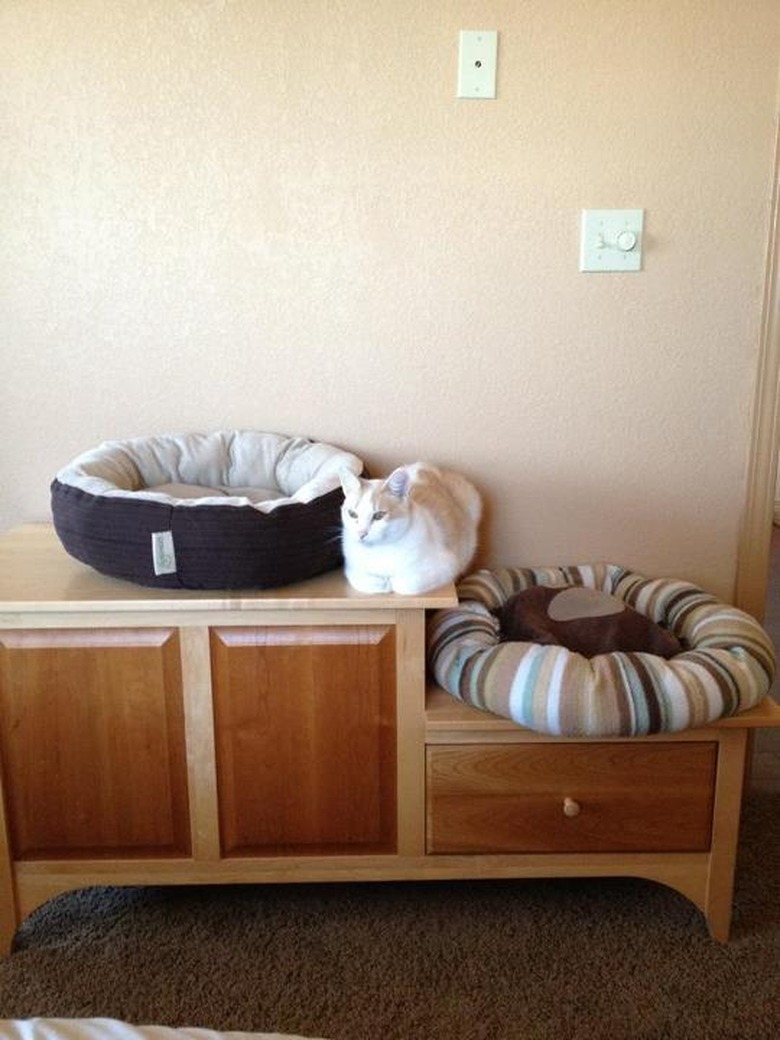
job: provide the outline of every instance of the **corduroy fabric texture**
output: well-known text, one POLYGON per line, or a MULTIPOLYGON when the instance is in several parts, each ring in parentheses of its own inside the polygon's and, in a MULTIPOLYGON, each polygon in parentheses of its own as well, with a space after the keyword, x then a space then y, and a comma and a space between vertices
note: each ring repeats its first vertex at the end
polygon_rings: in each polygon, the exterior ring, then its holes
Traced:
POLYGON ((570 737, 636 736, 694 728, 753 707, 767 694, 775 672, 775 652, 769 636, 754 618, 690 583, 670 578, 649 579, 615 564, 601 563, 551 568, 507 568, 474 572, 458 584, 459 607, 434 613, 428 624, 428 661, 437 683, 461 701, 540 732, 570 737), (556 586, 577 585, 610 593, 673 633, 683 643, 684 651, 668 660, 648 653, 616 651, 587 658, 564 647, 526 642, 501 642, 497 613, 512 594, 535 585, 556 586))
POLYGON ((340 513, 343 496, 339 481, 340 468, 362 473, 362 459, 340 448, 297 437, 251 431, 219 431, 212 434, 183 434, 104 443, 60 470, 51 486, 51 505, 55 530, 68 553, 102 573, 147 586, 175 589, 231 589, 272 588, 301 581, 341 566, 340 513), (170 563, 161 569, 153 547, 157 538, 164 537, 170 563), (179 497, 164 488, 190 484, 195 492, 202 488, 202 496, 179 497))

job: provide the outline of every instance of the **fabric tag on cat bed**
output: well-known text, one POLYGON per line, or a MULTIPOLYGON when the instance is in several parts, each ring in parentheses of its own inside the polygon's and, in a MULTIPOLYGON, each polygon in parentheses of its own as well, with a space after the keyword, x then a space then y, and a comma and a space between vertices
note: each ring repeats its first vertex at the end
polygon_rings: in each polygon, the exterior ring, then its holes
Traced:
POLYGON ((176 573, 176 562, 172 530, 153 532, 151 536, 153 564, 155 575, 170 574, 176 573))
POLYGON ((680 642, 668 631, 618 598, 600 590, 574 586, 558 587, 535 586, 519 592, 509 598, 498 613, 502 641, 533 642, 546 645, 559 645, 587 657, 618 651, 648 653, 669 659, 683 650, 680 642))

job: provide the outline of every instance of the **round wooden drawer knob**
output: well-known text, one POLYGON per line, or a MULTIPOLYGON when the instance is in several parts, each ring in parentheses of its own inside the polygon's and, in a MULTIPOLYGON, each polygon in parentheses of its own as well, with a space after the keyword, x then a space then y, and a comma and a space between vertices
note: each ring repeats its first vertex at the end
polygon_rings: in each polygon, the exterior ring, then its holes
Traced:
POLYGON ((564 815, 570 818, 578 816, 581 811, 581 805, 574 799, 568 797, 564 799, 563 808, 564 815))

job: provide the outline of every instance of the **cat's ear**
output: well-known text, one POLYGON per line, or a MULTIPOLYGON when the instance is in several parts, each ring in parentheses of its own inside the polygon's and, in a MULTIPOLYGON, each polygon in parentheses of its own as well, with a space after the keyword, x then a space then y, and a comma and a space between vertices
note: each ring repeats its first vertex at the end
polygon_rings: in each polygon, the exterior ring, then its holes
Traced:
POLYGON ((406 467, 397 467, 386 480, 384 486, 388 492, 399 498, 405 498, 408 494, 411 482, 409 473, 406 467))
POLYGON ((361 483, 359 478, 351 471, 347 469, 340 469, 339 476, 344 495, 355 494, 359 492, 361 483))

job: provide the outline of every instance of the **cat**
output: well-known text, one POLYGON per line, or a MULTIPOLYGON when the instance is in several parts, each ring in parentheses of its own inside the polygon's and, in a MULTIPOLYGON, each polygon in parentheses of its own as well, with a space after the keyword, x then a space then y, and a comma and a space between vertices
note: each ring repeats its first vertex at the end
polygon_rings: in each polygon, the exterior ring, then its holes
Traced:
POLYGON ((420 461, 397 468, 385 479, 361 479, 346 471, 341 472, 341 483, 345 498, 342 508, 342 546, 347 580, 357 590, 366 593, 396 592, 402 594, 421 594, 455 580, 469 566, 477 547, 477 531, 482 509, 480 496, 472 484, 459 474, 420 461))

